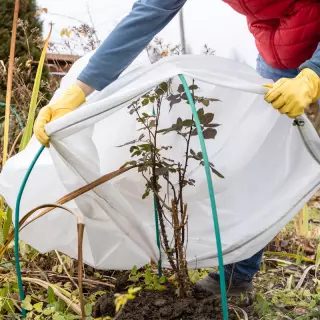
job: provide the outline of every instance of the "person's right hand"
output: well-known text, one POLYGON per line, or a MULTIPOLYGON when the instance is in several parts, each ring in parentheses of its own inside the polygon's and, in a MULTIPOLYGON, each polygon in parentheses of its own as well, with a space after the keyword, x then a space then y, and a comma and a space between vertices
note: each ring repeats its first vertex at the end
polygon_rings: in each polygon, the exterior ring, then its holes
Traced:
POLYGON ((86 96, 83 90, 82 90, 78 85, 74 84, 68 88, 55 102, 44 107, 40 111, 34 125, 34 134, 43 146, 49 147, 50 139, 46 133, 44 128, 46 124, 59 118, 72 111, 78 107, 85 102, 86 96))

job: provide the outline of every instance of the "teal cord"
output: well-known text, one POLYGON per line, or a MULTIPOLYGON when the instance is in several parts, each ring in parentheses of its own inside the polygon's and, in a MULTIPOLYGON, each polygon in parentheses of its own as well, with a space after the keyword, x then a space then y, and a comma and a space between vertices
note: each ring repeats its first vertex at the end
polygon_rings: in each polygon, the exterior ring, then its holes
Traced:
MULTIPOLYGON (((23 289, 21 271, 20 267, 19 254, 19 224, 20 206, 22 195, 24 191, 26 184, 33 169, 37 161, 45 147, 41 146, 28 169, 20 187, 16 202, 15 217, 14 241, 14 251, 15 259, 16 273, 17 277, 20 300, 21 303, 24 299, 24 293, 23 289)), ((26 310, 22 308, 22 317, 25 318, 26 316, 26 310)))
MULTIPOLYGON (((154 194, 154 215, 155 219, 156 235, 157 244, 159 251, 158 270, 158 277, 160 278, 162 275, 162 266, 161 247, 161 241, 159 227, 159 220, 157 207, 156 198, 154 194)), ((156 113, 154 107, 153 108, 153 115, 157 114, 156 113)))
POLYGON ((154 214, 155 218, 156 234, 157 244, 159 251, 158 269, 158 277, 160 278, 162 275, 162 265, 161 248, 161 244, 159 228, 159 222, 157 206, 155 194, 154 196, 154 214))
MULTIPOLYGON (((15 105, 11 105, 10 107, 10 111, 14 114, 18 122, 21 129, 22 131, 24 128, 24 126, 22 121, 20 117, 16 111, 13 106, 15 105)), ((0 106, 5 107, 6 105, 5 103, 0 101, 0 106)))
POLYGON ((192 96, 184 76, 179 74, 179 77, 187 95, 188 100, 190 104, 192 112, 195 122, 200 142, 203 158, 205 169, 210 200, 211 205, 214 228, 216 239, 219 265, 220 283, 221 297, 222 301, 223 315, 224 320, 228 320, 228 308, 225 279, 223 258, 221 242, 220 231, 218 217, 217 213, 215 200, 212 180, 208 157, 206 147, 203 136, 202 131, 201 125, 199 119, 192 96))

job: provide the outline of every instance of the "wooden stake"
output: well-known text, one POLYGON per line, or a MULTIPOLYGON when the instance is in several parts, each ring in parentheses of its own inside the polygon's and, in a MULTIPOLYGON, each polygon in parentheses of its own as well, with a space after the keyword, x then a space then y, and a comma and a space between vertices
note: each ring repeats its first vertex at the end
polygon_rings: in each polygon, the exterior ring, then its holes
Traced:
POLYGON ((2 165, 4 165, 7 159, 8 149, 9 131, 10 109, 12 89, 13 72, 14 66, 15 49, 17 29, 17 26, 19 10, 20 0, 16 0, 15 2, 13 22, 12 31, 10 51, 9 61, 8 76, 7 82, 6 101, 5 115, 4 134, 3 157, 2 161, 2 165))

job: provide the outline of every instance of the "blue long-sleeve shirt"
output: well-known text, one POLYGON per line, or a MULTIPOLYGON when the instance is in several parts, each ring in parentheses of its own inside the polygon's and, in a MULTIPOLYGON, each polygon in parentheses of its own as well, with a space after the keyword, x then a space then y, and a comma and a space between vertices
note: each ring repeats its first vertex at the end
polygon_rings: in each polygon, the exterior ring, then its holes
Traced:
MULTIPOLYGON (((131 12, 121 21, 107 38, 96 51, 89 61, 88 64, 80 74, 78 79, 97 90, 101 90, 117 79, 122 72, 126 69, 160 31, 169 23, 185 4, 187 0, 137 0, 134 5, 131 12)), ((311 59, 301 65, 299 69, 308 68, 314 70, 320 77, 320 44, 311 59)))

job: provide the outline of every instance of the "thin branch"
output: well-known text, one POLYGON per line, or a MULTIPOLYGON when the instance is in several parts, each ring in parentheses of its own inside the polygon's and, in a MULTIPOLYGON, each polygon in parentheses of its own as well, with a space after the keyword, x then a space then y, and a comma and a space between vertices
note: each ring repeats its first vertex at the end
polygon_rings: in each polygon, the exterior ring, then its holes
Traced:
POLYGON ((16 138, 13 144, 9 153, 8 157, 9 159, 12 155, 18 142, 22 135, 23 131, 23 130, 21 131, 20 132, 16 138))
POLYGON ((77 284, 76 283, 72 278, 65 266, 60 255, 57 250, 54 250, 61 265, 66 274, 70 280, 77 289, 79 289, 77 284))

